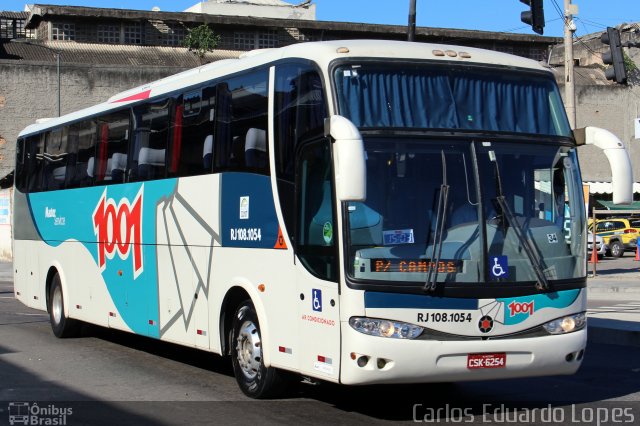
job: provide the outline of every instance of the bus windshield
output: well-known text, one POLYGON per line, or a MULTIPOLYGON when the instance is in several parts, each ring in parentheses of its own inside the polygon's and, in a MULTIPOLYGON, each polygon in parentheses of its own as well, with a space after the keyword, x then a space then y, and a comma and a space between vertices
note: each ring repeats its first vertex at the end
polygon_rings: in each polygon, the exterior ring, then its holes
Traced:
POLYGON ((464 67, 429 63, 382 63, 366 62, 337 65, 334 76, 339 113, 348 118, 363 132, 367 161, 368 196, 365 202, 349 202, 347 213, 348 232, 347 243, 349 275, 357 280, 418 285, 433 288, 439 283, 534 282, 543 289, 555 280, 575 279, 585 275, 584 210, 580 180, 575 150, 562 144, 571 133, 555 82, 550 75, 468 65, 464 67), (410 135, 400 137, 399 131, 411 131, 410 135), (448 134, 446 139, 436 136, 444 131, 448 134))
POLYGON ((470 141, 400 140, 381 137, 365 138, 368 195, 365 202, 350 202, 347 206, 348 235, 346 239, 350 276, 355 279, 382 281, 411 285, 422 283, 426 286, 444 282, 484 283, 537 282, 584 277, 585 267, 584 209, 575 149, 561 146, 508 142, 470 141))
POLYGON ((571 132, 556 84, 550 74, 516 72, 505 69, 484 68, 467 65, 463 68, 421 63, 383 64, 374 62, 339 65, 333 72, 340 114, 348 118, 360 129, 387 129, 392 128, 415 129, 455 129, 461 131, 505 132, 571 137, 571 132))

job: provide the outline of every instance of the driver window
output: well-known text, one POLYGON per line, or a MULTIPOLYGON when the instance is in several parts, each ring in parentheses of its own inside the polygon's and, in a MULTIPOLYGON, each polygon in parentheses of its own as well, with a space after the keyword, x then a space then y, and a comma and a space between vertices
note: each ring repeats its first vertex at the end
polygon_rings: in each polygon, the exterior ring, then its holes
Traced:
POLYGON ((306 144, 301 150, 298 163, 297 184, 298 216, 298 229, 296 233, 296 245, 297 253, 303 264, 311 273, 321 278, 333 281, 337 281, 337 261, 335 225, 331 158, 329 142, 323 139, 322 141, 306 144))

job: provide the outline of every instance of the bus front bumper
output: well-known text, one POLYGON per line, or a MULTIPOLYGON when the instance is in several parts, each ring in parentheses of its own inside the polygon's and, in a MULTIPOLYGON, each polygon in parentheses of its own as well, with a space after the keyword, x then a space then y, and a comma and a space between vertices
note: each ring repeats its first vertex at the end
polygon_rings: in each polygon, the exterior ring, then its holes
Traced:
POLYGON ((469 381, 572 374, 576 372, 582 361, 587 340, 586 328, 572 333, 531 338, 463 341, 409 340, 370 336, 357 332, 346 323, 342 323, 343 347, 340 378, 341 383, 353 385, 362 384, 447 382, 458 381, 469 381), (496 354, 506 354, 505 365, 491 368, 469 368, 469 354, 488 354, 489 358, 496 354))

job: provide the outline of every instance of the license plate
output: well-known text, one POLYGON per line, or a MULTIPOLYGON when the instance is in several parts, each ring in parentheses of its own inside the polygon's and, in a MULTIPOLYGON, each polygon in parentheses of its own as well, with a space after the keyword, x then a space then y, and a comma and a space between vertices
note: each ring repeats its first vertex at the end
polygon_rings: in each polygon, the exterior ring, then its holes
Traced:
POLYGON ((468 354, 467 359, 467 369, 502 368, 506 367, 506 353, 481 353, 477 354, 468 354))

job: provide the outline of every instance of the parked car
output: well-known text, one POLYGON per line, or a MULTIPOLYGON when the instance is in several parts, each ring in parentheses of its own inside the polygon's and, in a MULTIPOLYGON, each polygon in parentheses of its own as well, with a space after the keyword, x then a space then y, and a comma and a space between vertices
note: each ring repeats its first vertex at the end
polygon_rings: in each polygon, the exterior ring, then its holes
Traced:
MULTIPOLYGON (((596 234, 596 252, 598 259, 602 259, 605 255, 609 247, 604 243, 602 236, 596 234)), ((587 248, 588 256, 590 260, 592 255, 593 237, 593 233, 588 233, 587 248)))
MULTIPOLYGON (((606 254, 615 257, 622 257, 625 251, 636 251, 637 240, 640 235, 640 219, 614 218, 608 218, 596 221, 596 235, 602 236, 604 244, 607 246, 606 254)), ((589 230, 591 233, 593 230, 593 225, 590 225, 589 230)))

